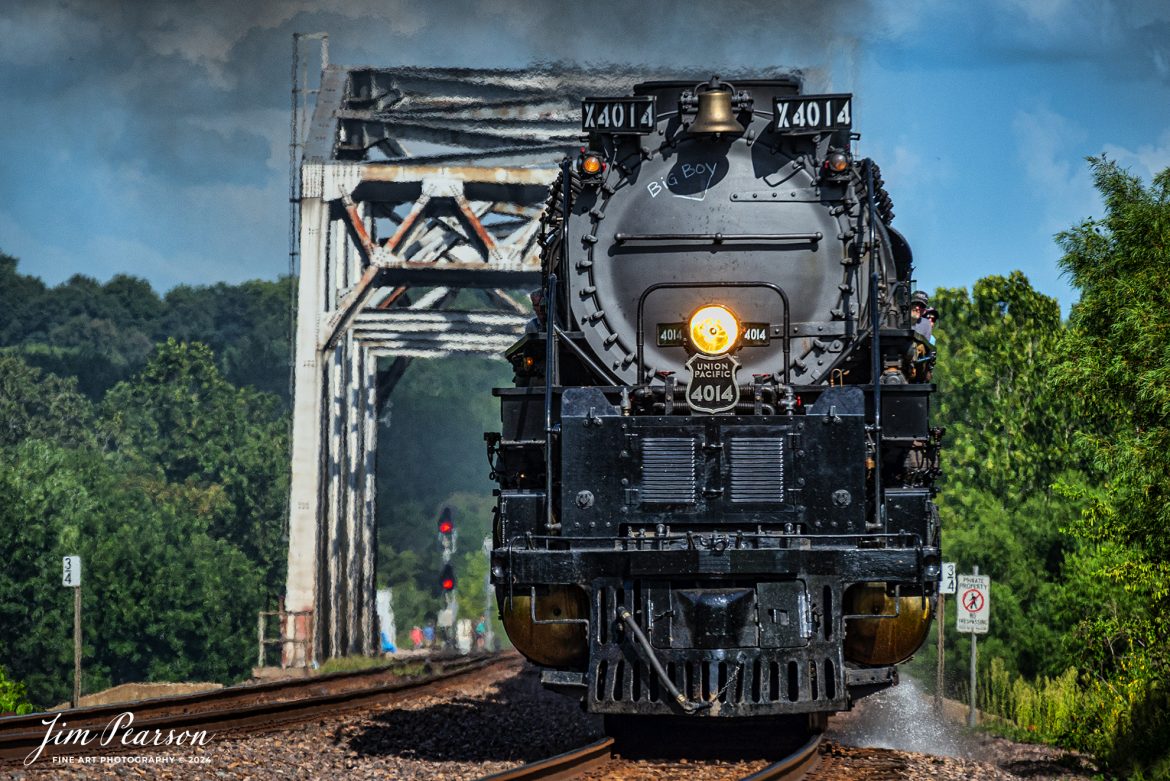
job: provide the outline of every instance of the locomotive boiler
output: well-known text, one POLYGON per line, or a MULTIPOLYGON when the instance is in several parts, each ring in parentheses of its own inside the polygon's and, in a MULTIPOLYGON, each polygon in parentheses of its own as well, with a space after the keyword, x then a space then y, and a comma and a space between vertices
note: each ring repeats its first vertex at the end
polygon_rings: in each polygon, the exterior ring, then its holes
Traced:
POLYGON ((544 685, 580 698, 590 712, 723 718, 818 714, 847 709, 855 698, 897 683, 897 665, 919 648, 927 633, 940 567, 938 516, 933 501, 940 433, 929 424, 931 348, 911 323, 912 256, 908 242, 892 227, 893 209, 876 164, 854 157, 853 96, 803 94, 799 78, 723 82, 717 77, 705 82, 647 82, 628 95, 583 100, 581 152, 565 162, 542 219, 544 288, 533 295, 537 317, 507 355, 515 370, 515 387, 500 388, 501 432, 486 435, 498 497, 490 568, 502 619, 513 645, 540 668, 544 685))

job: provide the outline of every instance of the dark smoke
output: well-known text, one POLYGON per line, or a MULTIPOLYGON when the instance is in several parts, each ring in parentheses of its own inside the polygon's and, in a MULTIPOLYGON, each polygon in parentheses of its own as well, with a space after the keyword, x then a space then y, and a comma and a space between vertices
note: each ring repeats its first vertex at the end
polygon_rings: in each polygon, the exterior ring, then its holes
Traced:
POLYGON ((111 161, 129 163, 185 184, 212 180, 259 183, 268 176, 266 144, 278 171, 284 128, 275 112, 286 110, 291 34, 298 31, 328 30, 335 63, 521 67, 531 62, 625 63, 729 73, 745 69, 801 69, 811 89, 858 89, 858 61, 870 43, 891 41, 918 56, 935 54, 956 61, 997 56, 1003 60, 1092 59, 1121 73, 1170 79, 1170 16, 1161 2, 1103 4, 1057 0, 1033 4, 1010 0, 966 6, 971 35, 964 41, 931 39, 930 16, 942 12, 929 0, 899 4, 901 11, 868 0, 675 2, 671 0, 538 3, 526 0, 358 1, 335 4, 324 12, 308 2, 237 3, 218 0, 165 0, 161 2, 63 0, 49 7, 37 0, 22 0, 0 10, 0 28, 9 54, 1 54, 0 85, 7 105, 49 103, 59 111, 64 124, 79 123, 68 139, 111 161))
MULTIPOLYGON (((867 91, 860 79, 864 63, 894 70, 927 66, 985 68, 997 61, 1076 63, 1101 70, 1117 81, 1170 83, 1170 9, 1163 0, 1100 3, 1089 0, 997 0, 965 4, 920 0, 891 3, 878 0, 681 0, 536 2, 531 0, 302 0, 247 2, 231 0, 10 0, 0 5, 0 97, 6 121, 0 139, 0 200, 15 207, 0 208, 0 226, 8 214, 32 235, 47 229, 26 220, 28 212, 70 208, 58 192, 28 187, 33 181, 70 181, 75 210, 101 230, 60 238, 62 246, 105 231, 154 249, 177 238, 189 256, 177 266, 207 265, 206 270, 168 270, 164 285, 220 273, 212 258, 253 258, 252 277, 279 273, 286 222, 286 186, 291 39, 294 32, 329 32, 332 62, 345 64, 523 68, 539 61, 588 66, 619 63, 634 69, 732 75, 740 72, 801 70, 808 90, 867 91), (153 221, 133 223, 129 213, 151 208, 153 221), (89 206, 102 200, 110 205, 103 215, 89 206), (194 235, 209 239, 193 247, 194 235)), ((155 275, 128 256, 122 266, 155 275)))

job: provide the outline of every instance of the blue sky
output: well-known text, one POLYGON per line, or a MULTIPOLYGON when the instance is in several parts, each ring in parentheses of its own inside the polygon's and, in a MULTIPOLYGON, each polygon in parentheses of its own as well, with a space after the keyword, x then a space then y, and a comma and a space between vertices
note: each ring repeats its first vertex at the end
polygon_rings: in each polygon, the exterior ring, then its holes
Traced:
POLYGON ((516 0, 398 0, 227 2, 220 0, 57 0, 11 0, 0 8, 0 250, 21 258, 21 269, 56 284, 79 272, 104 280, 119 272, 144 277, 157 287, 274 277, 287 270, 288 79, 292 32, 328 31, 335 63, 382 65, 520 66, 548 60, 705 68, 730 78, 738 68, 790 66, 804 69, 809 89, 854 92, 861 153, 879 161, 895 204, 896 223, 913 245, 921 287, 968 286, 980 277, 1019 269, 1066 308, 1075 294, 1059 273, 1053 234, 1101 211, 1083 158, 1104 153, 1146 179, 1170 165, 1170 3, 1160 0, 1109 3, 1086 0, 863 1, 729 0, 722 2, 520 2, 516 0))

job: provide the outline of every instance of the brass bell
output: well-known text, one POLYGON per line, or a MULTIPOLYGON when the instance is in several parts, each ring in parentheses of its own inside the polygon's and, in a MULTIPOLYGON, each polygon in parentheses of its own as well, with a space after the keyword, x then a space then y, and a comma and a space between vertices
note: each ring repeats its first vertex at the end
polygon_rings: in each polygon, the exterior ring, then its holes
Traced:
POLYGON ((696 87, 698 106, 697 115, 688 132, 692 134, 738 134, 744 132, 744 128, 735 117, 732 106, 733 91, 731 85, 720 82, 719 77, 713 77, 709 83, 696 87))

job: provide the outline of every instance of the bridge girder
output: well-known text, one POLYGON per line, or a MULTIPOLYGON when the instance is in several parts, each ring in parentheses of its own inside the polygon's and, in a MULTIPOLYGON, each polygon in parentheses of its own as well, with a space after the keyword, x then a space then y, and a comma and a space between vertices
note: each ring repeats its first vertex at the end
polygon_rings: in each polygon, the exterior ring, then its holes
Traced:
POLYGON ((295 347, 289 546, 282 665, 300 666, 338 656, 375 653, 376 450, 379 406, 411 360, 500 353, 521 334, 527 318, 506 291, 537 286, 540 278, 538 220, 559 160, 577 146, 577 109, 584 94, 626 91, 634 79, 615 81, 597 73, 404 68, 374 69, 331 66, 325 69, 305 143, 293 189, 300 264, 295 347), (442 308, 461 289, 484 289, 497 311, 453 311, 442 308))

